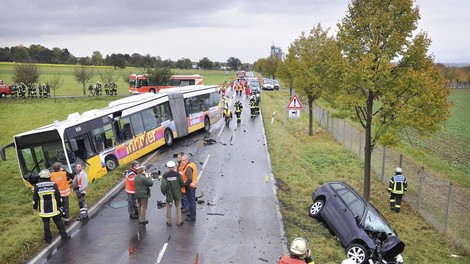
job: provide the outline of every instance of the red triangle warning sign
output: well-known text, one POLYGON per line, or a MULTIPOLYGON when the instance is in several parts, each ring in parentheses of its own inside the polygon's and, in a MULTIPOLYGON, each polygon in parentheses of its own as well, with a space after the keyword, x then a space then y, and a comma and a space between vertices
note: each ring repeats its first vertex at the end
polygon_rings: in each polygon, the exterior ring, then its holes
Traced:
POLYGON ((297 96, 295 95, 294 95, 288 105, 287 108, 297 109, 301 109, 302 107, 302 105, 299 100, 297 96))

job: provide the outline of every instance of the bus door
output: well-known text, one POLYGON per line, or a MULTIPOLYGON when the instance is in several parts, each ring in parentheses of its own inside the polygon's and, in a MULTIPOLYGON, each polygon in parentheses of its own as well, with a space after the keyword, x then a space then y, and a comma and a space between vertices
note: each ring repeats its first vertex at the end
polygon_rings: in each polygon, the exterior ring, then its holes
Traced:
POLYGON ((83 161, 90 181, 96 178, 103 176, 107 172, 101 161, 100 156, 96 154, 92 139, 90 136, 90 132, 91 126, 87 123, 83 123, 85 124, 80 124, 74 127, 69 128, 65 130, 66 137, 73 153, 77 160, 78 161, 83 161))
POLYGON ((171 111, 175 124, 177 135, 179 137, 185 136, 189 133, 184 102, 183 94, 181 93, 169 93, 168 96, 171 111))

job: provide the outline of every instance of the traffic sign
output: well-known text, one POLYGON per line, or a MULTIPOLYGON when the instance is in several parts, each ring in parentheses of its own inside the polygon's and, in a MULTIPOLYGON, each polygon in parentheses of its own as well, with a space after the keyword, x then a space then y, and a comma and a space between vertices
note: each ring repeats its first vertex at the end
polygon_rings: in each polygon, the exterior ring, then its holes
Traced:
POLYGON ((301 110, 297 109, 289 109, 289 118, 300 118, 300 116, 301 110))
POLYGON ((302 105, 299 100, 297 96, 295 95, 294 95, 288 105, 287 108, 296 109, 302 109, 302 105))

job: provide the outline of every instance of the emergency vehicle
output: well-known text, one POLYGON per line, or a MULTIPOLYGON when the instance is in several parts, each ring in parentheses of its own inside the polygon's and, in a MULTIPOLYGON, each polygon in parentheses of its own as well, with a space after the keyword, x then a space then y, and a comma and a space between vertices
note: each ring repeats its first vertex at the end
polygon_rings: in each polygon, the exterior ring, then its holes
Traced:
POLYGON ((11 91, 9 86, 2 80, 0 80, 0 98, 3 98, 10 94, 11 91))
POLYGON ((203 77, 197 74, 191 75, 175 75, 171 76, 169 85, 157 85, 148 79, 148 76, 144 74, 140 75, 136 74, 131 74, 129 77, 129 91, 131 94, 146 93, 158 93, 161 89, 165 89, 174 87, 196 85, 203 85, 203 77))

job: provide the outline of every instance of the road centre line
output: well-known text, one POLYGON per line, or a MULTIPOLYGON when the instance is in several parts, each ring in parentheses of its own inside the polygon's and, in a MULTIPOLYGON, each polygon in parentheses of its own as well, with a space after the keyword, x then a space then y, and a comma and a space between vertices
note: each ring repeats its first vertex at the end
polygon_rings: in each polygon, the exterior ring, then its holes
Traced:
POLYGON ((168 242, 164 244, 158 256, 156 264, 160 263, 165 252, 168 245, 168 242))

